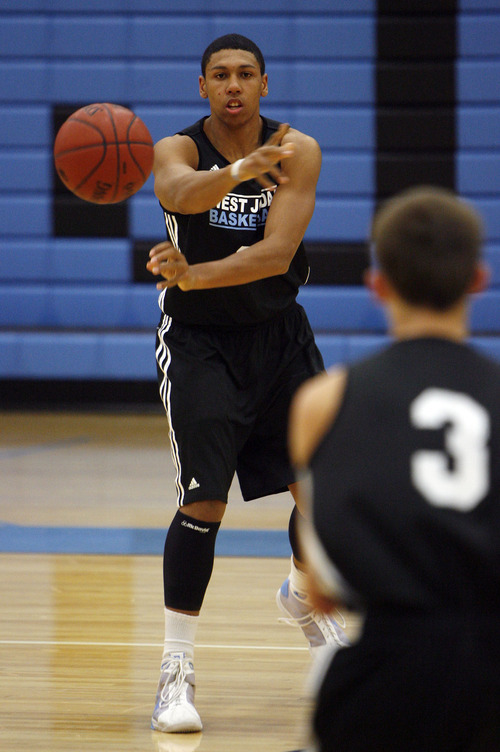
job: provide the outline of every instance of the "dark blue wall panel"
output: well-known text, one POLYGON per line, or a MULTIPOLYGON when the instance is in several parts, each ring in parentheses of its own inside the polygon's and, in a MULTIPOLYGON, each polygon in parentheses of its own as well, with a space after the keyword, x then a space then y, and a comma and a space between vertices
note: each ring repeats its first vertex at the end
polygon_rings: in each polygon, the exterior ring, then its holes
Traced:
MULTIPOLYGON (((478 58, 490 56, 500 56, 500 15, 492 16, 490 14, 481 16, 475 15, 464 14, 458 18, 459 51, 459 55, 464 58, 478 58)), ((499 11, 498 2, 495 9, 499 11)))
POLYGON ((500 101, 495 104, 489 105, 459 105, 457 112, 457 129, 459 145, 461 150, 470 149, 492 149, 500 151, 500 101))
POLYGON ((24 237, 37 237, 46 238, 51 234, 51 200, 49 195, 30 193, 11 194, 7 191, 1 191, 0 196, 0 224, 2 235, 24 237))
POLYGON ((0 91, 2 103, 34 102, 38 103, 49 100, 51 78, 49 64, 46 58, 38 61, 12 60, 6 60, 0 57, 0 91))
POLYGON ((31 191, 50 192, 52 184, 51 156, 46 149, 27 149, 22 151, 6 150, 0 150, 0 174, 2 178, 2 186, 5 191, 25 191, 28 185, 31 191))
POLYGON ((129 24, 127 18, 114 16, 100 17, 85 16, 67 17, 56 16, 50 19, 51 42, 49 55, 54 58, 60 57, 67 58, 83 57, 107 61, 114 58, 120 58, 125 59, 129 54, 128 46, 129 42, 129 24))
MULTIPOLYGON (((457 67, 457 131, 458 139, 457 162, 457 189, 466 197, 472 200, 484 215, 487 239, 490 247, 500 240, 500 5, 492 0, 461 0, 460 6, 461 12, 458 22, 459 44, 459 59, 457 67)), ((497 266, 497 250, 492 249, 487 253, 493 269, 492 284, 499 290, 497 266)))
MULTIPOLYGON (((47 156, 51 158, 50 142, 52 138, 51 125, 51 111, 48 103, 37 105, 20 105, 1 102, 0 107, 0 120, 2 124, 0 140, 0 150, 9 149, 13 147, 36 146, 43 146, 47 156)), ((4 91, 0 82, 0 92, 4 91)))
POLYGON ((49 19, 45 16, 19 16, 3 17, 0 24, 0 50, 3 57, 8 56, 12 58, 37 57, 45 57, 50 54, 51 44, 49 19))
POLYGON ((132 282, 132 273, 130 261, 130 240, 106 239, 105 246, 102 240, 68 239, 58 239, 50 238, 44 241, 37 239, 20 239, 16 237, 5 237, 0 240, 0 284, 7 282, 22 284, 27 281, 46 283, 61 283, 71 284, 87 282, 97 284, 110 281, 128 283, 132 282))

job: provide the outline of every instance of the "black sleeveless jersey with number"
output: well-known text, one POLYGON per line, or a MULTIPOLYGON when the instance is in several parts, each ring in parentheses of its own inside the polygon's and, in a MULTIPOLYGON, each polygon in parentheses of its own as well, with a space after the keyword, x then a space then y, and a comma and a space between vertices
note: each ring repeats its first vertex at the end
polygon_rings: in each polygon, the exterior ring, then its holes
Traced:
MULTIPOLYGON (((160 306, 164 313, 185 324, 223 327, 249 325, 266 321, 290 306, 296 298, 299 286, 307 280, 308 266, 304 248, 301 242, 287 273, 242 285, 206 290, 183 292, 175 286, 160 295, 160 306)), ((231 190, 221 202, 208 211, 199 214, 187 215, 167 212, 163 207, 168 238, 186 257, 189 264, 216 260, 229 256, 243 247, 252 245, 263 238, 266 219, 275 190, 262 188, 255 180, 242 183, 231 190)), ((230 163, 212 146, 203 129, 205 118, 179 132, 193 139, 198 149, 199 159, 198 170, 215 170, 225 167, 230 163)), ((263 143, 276 131, 280 124, 276 121, 263 118, 263 143)))
POLYGON ((384 351, 352 366, 348 371, 346 390, 339 414, 311 460, 314 529, 330 562, 364 605, 372 608, 465 609, 500 612, 500 366, 464 344, 431 338, 397 342, 384 351))

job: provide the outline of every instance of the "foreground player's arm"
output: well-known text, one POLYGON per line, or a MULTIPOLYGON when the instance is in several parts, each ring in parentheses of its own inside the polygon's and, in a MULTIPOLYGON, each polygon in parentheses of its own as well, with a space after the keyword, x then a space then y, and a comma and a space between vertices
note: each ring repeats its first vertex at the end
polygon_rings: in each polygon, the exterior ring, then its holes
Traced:
MULTIPOLYGON (((284 179, 278 185, 268 214, 263 240, 223 259, 189 266, 183 255, 177 252, 167 243, 162 243, 152 249, 148 269, 156 274, 161 274, 166 281, 158 284, 159 289, 176 285, 184 290, 213 288, 244 284, 265 278, 286 273, 306 230, 314 210, 316 187, 321 165, 321 152, 315 140, 297 131, 289 131, 284 139, 283 148, 292 143, 295 154, 281 163, 281 173, 284 179)), ((245 175, 246 157, 242 164, 241 175, 245 175)))
POLYGON ((289 425, 289 450, 292 463, 300 472, 307 467, 315 451, 338 412, 344 392, 346 380, 346 373, 344 369, 336 368, 325 373, 321 373, 305 382, 297 391, 291 403, 289 425))
POLYGON ((299 483, 300 504, 303 521, 299 528, 299 534, 305 558, 306 569, 308 577, 307 586, 309 598, 314 607, 326 613, 330 612, 341 605, 342 599, 333 583, 334 577, 324 575, 328 567, 312 523, 311 514, 311 482, 306 480, 311 474, 307 469, 313 455, 335 418, 341 405, 346 383, 346 371, 342 369, 335 369, 312 378, 303 384, 296 393, 292 401, 289 419, 289 454, 299 476, 305 479, 299 483))

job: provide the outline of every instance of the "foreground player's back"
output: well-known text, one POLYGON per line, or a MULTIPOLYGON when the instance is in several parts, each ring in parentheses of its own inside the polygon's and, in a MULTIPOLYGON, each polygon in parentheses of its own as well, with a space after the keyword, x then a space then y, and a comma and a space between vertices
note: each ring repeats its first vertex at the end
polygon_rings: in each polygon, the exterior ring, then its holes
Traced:
POLYGON ((343 576, 366 604, 430 609, 441 608, 500 608, 500 392, 500 367, 465 345, 439 338, 422 338, 400 341, 382 352, 350 368, 341 410, 313 458, 315 489, 314 524, 323 544, 343 576))

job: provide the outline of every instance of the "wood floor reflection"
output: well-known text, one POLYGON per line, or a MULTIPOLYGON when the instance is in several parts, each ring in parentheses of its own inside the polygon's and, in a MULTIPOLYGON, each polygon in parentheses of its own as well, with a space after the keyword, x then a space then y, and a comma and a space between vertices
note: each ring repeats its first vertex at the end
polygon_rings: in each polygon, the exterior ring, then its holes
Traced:
MULTIPOLYGON (((289 571, 287 558, 217 557, 200 624, 195 659, 198 709, 205 725, 202 735, 171 735, 152 732, 149 727, 159 670, 163 629, 161 554, 146 556, 4 553, 0 556, 0 748, 5 752, 32 750, 39 752, 86 751, 155 752, 284 752, 305 746, 310 705, 304 686, 309 667, 309 655, 300 631, 279 623, 274 594, 289 571)), ((164 419, 153 416, 36 415, 0 413, 1 523, 13 525, 65 525, 167 527, 175 506, 164 419)), ((227 525, 240 528, 286 528, 290 499, 278 497, 249 509, 234 490, 227 525)))

